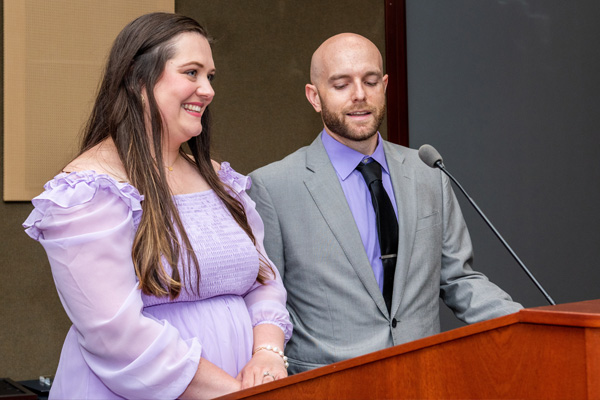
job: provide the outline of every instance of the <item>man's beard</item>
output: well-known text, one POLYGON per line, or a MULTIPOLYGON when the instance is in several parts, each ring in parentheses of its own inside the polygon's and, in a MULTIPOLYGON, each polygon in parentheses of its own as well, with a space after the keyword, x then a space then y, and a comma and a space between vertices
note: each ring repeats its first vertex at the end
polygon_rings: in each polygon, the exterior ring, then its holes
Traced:
POLYGON ((321 115, 325 126, 332 132, 346 139, 354 141, 364 141, 376 134, 384 118, 386 108, 384 103, 380 108, 373 108, 369 109, 373 116, 375 117, 372 124, 365 130, 353 127, 348 123, 344 121, 345 113, 343 112, 339 114, 329 111, 324 102, 321 102, 321 115))

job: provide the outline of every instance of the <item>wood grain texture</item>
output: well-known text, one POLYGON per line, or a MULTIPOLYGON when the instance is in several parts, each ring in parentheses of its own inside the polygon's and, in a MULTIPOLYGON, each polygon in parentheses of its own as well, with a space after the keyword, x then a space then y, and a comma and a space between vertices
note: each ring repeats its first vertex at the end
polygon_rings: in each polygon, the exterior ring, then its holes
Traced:
POLYGON ((600 332, 597 326, 600 321, 600 300, 524 310, 519 313, 468 326, 303 373, 278 381, 222 397, 222 399, 270 399, 283 398, 306 399, 414 399, 463 399, 467 398, 488 399, 592 399, 600 398, 600 332))

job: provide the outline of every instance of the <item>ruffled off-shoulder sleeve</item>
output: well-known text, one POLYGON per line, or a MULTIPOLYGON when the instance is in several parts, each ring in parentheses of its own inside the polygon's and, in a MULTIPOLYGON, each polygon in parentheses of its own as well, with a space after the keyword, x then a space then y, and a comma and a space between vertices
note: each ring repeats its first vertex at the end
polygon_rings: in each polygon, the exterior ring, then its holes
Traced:
POLYGON ((143 305, 134 270, 131 253, 136 226, 135 221, 141 214, 141 196, 135 188, 126 183, 120 183, 108 176, 88 171, 59 175, 46 184, 44 192, 32 201, 35 208, 24 224, 27 234, 42 244, 47 253, 60 299, 76 330, 79 345, 87 365, 112 391, 126 398, 175 398, 185 390, 195 373, 201 356, 201 346, 196 340, 186 341, 181 339, 177 330, 165 322, 160 322, 143 314, 143 305))
POLYGON ((228 186, 229 192, 243 204, 249 224, 255 237, 257 249, 265 260, 270 264, 275 276, 264 285, 256 282, 244 296, 245 301, 248 308, 253 326, 266 323, 273 324, 280 327, 284 332, 286 344, 292 333, 292 326, 286 306, 287 295, 277 268, 272 263, 268 258, 263 244, 264 238, 264 225, 256 209, 255 204, 245 191, 251 187, 251 181, 250 177, 242 175, 233 170, 228 163, 224 161, 219 172, 220 180, 228 186))

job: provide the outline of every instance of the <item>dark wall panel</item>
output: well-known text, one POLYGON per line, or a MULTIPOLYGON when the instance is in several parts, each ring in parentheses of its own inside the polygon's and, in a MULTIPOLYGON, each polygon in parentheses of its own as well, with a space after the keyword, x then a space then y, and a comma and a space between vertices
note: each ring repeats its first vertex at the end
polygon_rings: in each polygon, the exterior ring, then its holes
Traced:
MULTIPOLYGON (((461 182, 557 303, 600 298, 598 260, 600 256, 600 171, 596 158, 600 150, 600 113, 596 110, 600 104, 600 3, 595 0, 564 1, 560 0, 449 1, 441 0, 408 0, 407 4, 408 70, 410 145, 415 148, 426 142, 434 145, 444 157, 446 166, 461 182)), ((526 306, 547 305, 544 298, 458 192, 475 246, 476 266, 526 306)), ((443 325, 447 328, 457 326, 453 319, 445 313, 443 325)))

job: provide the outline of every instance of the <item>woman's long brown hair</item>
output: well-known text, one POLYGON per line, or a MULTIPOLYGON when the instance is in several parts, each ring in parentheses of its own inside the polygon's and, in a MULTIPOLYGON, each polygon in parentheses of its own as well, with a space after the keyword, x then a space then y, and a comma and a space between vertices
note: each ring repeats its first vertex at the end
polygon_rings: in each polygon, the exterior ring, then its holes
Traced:
MULTIPOLYGON (((176 298, 180 293, 191 267, 195 267, 197 279, 194 287, 199 291, 200 276, 199 264, 176 208, 164 173, 161 146, 164 133, 162 120, 153 91, 164 70, 166 62, 175 55, 174 39, 180 34, 186 32, 196 32, 209 40, 206 30, 193 19, 181 15, 165 13, 153 13, 139 17, 127 25, 120 33, 113 44, 92 112, 84 130, 81 154, 109 137, 113 139, 130 183, 145 197, 142 203, 143 213, 133 242, 132 257, 141 290, 147 294, 176 298), (142 87, 146 90, 151 122, 151 142, 145 126, 142 87), (182 257, 184 277, 180 276, 177 264, 182 257), (170 276, 163 266, 163 259, 172 267, 170 276)), ((187 161, 194 164, 201 175, 223 202, 234 219, 256 245, 255 238, 249 225, 243 205, 229 194, 213 168, 210 155, 210 113, 208 107, 201 118, 202 133, 188 142, 192 157, 187 156, 181 148, 181 153, 187 161)), ((257 279, 262 283, 274 276, 274 272, 263 256, 259 255, 260 267, 257 279)))

